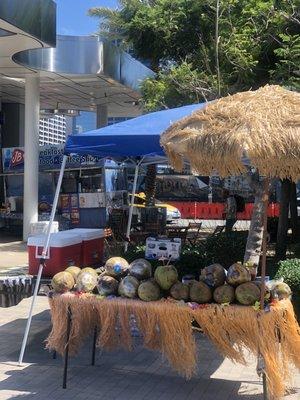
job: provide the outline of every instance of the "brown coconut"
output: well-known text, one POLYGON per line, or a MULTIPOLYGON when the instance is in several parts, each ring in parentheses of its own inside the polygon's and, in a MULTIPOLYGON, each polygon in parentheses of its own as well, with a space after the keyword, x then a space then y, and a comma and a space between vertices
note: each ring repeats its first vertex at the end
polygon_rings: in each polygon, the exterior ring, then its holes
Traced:
POLYGON ((142 282, 141 283, 138 288, 138 295, 141 300, 146 301, 155 301, 159 300, 161 296, 161 292, 160 288, 154 279, 149 279, 142 282))
POLYGON ((171 288, 170 291, 170 295, 176 300, 182 300, 187 301, 189 298, 189 294, 190 290, 189 285, 180 282, 176 282, 171 288))
POLYGON ((52 279, 51 284, 55 292, 59 293, 63 293, 70 290, 74 287, 75 283, 73 276, 70 272, 63 271, 54 275, 52 279))
POLYGON ((252 282, 247 282, 238 286, 235 290, 235 294, 237 301, 241 304, 251 306, 249 305, 254 305, 256 302, 260 300, 260 291, 259 286, 252 282))
POLYGON ((223 285, 226 279, 226 271, 222 265, 217 263, 209 265, 201 270, 200 279, 201 280, 209 286, 213 288, 223 285))
POLYGON ((129 268, 129 264, 128 263, 124 258, 120 257, 113 257, 109 259, 108 259, 105 264, 105 270, 106 274, 111 276, 115 278, 120 278, 126 274, 127 274, 129 268))
POLYGON ((209 286, 203 282, 194 281, 190 283, 190 298, 192 302, 201 303, 207 303, 211 302, 212 298, 212 291, 209 286))
POLYGON ((251 274, 249 270, 244 266, 240 263, 236 263, 232 265, 228 268, 227 275, 227 283, 235 287, 242 284, 243 283, 252 281, 251 280, 251 274))
POLYGON ((223 285, 218 287, 214 290, 213 295, 214 301, 219 304, 227 303, 231 303, 234 302, 235 298, 235 291, 233 287, 229 285, 225 284, 223 285))

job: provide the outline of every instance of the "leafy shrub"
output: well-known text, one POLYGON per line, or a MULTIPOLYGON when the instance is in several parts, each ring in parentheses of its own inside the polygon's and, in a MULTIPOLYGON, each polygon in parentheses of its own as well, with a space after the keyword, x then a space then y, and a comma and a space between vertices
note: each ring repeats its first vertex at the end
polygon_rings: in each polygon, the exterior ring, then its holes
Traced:
MULTIPOLYGON (((183 246, 180 259, 174 263, 178 270, 180 279, 183 275, 191 274, 198 276, 202 268, 213 263, 219 263, 227 268, 235 262, 243 260, 247 236, 247 232, 233 232, 228 234, 223 233, 217 236, 209 237, 204 241, 200 242, 195 246, 191 246, 187 244, 183 246)), ((126 254, 115 254, 126 258, 128 262, 130 262, 138 258, 144 258, 145 252, 145 245, 139 246, 130 245, 126 254)), ((155 260, 151 260, 151 264, 155 269, 162 261, 155 260)))
POLYGON ((283 278, 286 283, 293 289, 295 290, 295 289, 299 290, 300 288, 300 259, 289 259, 282 261, 279 262, 279 267, 277 272, 275 276, 275 279, 283 278))

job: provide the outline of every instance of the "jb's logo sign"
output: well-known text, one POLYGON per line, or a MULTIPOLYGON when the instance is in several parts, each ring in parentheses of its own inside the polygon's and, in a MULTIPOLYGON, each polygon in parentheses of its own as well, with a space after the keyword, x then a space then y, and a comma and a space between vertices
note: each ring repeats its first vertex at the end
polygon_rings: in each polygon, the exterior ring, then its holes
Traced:
POLYGON ((14 149, 14 151, 13 151, 10 163, 10 167, 12 168, 16 166, 24 163, 24 151, 19 149, 14 149))

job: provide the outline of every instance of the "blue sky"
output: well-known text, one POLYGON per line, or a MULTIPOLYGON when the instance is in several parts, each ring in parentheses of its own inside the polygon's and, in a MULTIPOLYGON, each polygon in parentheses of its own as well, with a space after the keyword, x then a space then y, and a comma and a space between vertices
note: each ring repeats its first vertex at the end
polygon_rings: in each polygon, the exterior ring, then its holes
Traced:
POLYGON ((56 0, 57 6, 57 33, 67 35, 88 35, 96 32, 98 23, 96 18, 92 18, 87 15, 87 9, 98 6, 104 6, 114 8, 117 6, 118 2, 117 0, 56 0))

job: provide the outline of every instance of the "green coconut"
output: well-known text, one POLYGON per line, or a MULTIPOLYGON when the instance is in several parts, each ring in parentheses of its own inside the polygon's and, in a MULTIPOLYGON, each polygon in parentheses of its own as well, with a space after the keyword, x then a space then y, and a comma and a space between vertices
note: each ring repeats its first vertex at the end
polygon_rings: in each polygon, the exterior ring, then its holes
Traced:
POLYGON ((220 304, 227 303, 232 303, 235 299, 235 291, 233 287, 229 285, 225 284, 221 286, 220 286, 215 289, 213 293, 213 297, 215 302, 220 304))
POLYGON ((118 289, 118 294, 123 297, 132 298, 136 297, 138 290, 139 284, 140 284, 138 280, 135 277, 131 276, 126 276, 120 281, 118 289))
POLYGON ((178 273, 176 268, 172 265, 168 265, 166 266, 158 266, 155 271, 154 277, 159 286, 164 290, 169 290, 178 280, 178 273))
POLYGON ((105 270, 106 274, 111 276, 115 278, 119 278, 123 276, 128 272, 129 266, 128 262, 123 258, 121 257, 112 257, 106 261, 105 268, 105 270))
POLYGON ((98 280, 98 275, 93 272, 87 271, 82 270, 80 274, 78 276, 76 282, 76 287, 78 291, 88 293, 93 291, 97 284, 98 280))
POLYGON ((226 279, 226 271, 223 267, 223 266, 217 263, 208 266, 202 269, 200 277, 200 280, 204 281, 207 285, 213 288, 218 287, 223 285, 226 279))
POLYGON ((139 280, 143 280, 151 278, 152 274, 152 267, 149 261, 146 260, 142 258, 133 261, 129 266, 129 275, 136 277, 139 280))
POLYGON ((82 271, 81 268, 80 268, 76 266, 69 266, 69 267, 65 269, 65 271, 71 273, 74 279, 76 280, 78 275, 82 271))
POLYGON ((228 269, 227 273, 227 277, 226 279, 228 284, 232 285, 232 286, 236 287, 242 284, 243 283, 250 282, 251 280, 251 274, 249 270, 244 266, 240 263, 236 263, 232 265, 228 269))
POLYGON ((235 294, 237 301, 241 304, 251 306, 249 305, 254 305, 256 302, 260 300, 260 291, 259 286, 252 282, 245 282, 247 283, 243 283, 236 288, 235 290, 235 294))
POLYGON ((100 295, 105 296, 109 295, 116 294, 118 290, 119 282, 114 278, 110 276, 101 276, 98 281, 97 288, 100 295))
POLYGON ((141 283, 138 288, 138 295, 141 300, 146 301, 156 301, 160 299, 161 295, 160 287, 158 285, 154 279, 149 279, 142 282, 141 283))
POLYGON ((280 300, 288 298, 290 298, 292 294, 291 288, 285 283, 283 282, 277 282, 272 286, 271 293, 273 298, 277 298, 280 300))
POLYGON ((171 297, 172 297, 176 300, 182 300, 187 301, 189 298, 189 294, 190 290, 189 285, 179 282, 177 282, 171 287, 170 292, 171 297))
POLYGON ((62 271, 54 275, 52 279, 51 284, 55 292, 59 293, 63 293, 70 290, 74 287, 75 283, 74 277, 71 273, 66 271, 62 271))
POLYGON ((201 303, 209 303, 212 299, 212 291, 210 287, 203 282, 193 281, 190 285, 190 298, 192 302, 201 303))

